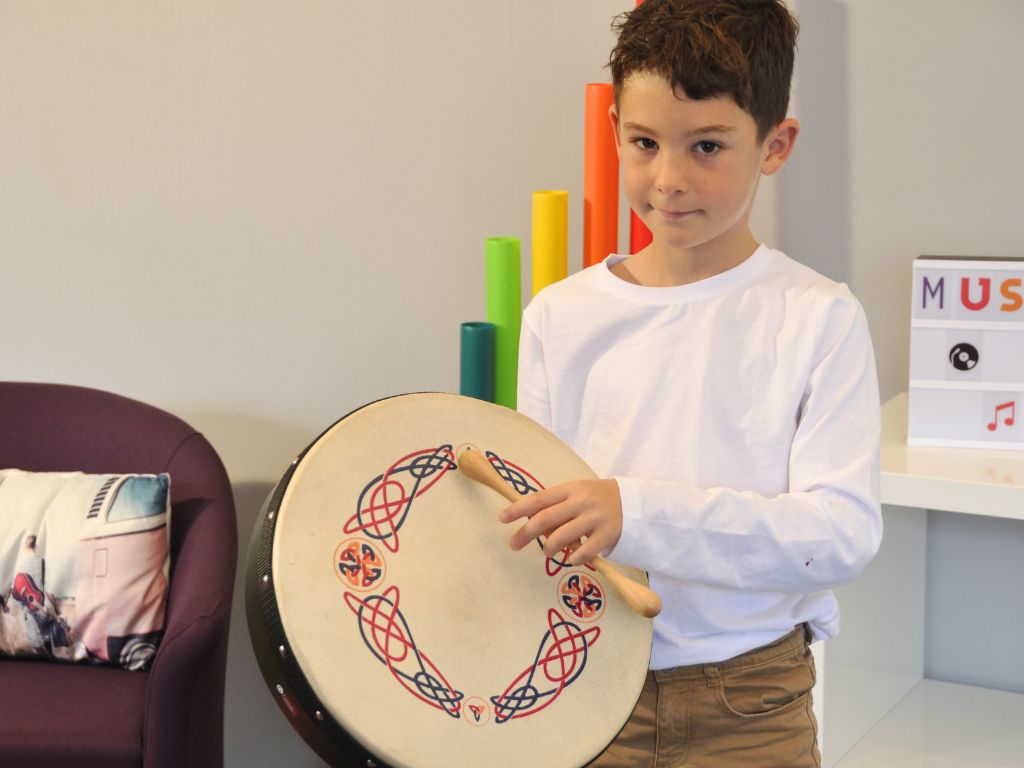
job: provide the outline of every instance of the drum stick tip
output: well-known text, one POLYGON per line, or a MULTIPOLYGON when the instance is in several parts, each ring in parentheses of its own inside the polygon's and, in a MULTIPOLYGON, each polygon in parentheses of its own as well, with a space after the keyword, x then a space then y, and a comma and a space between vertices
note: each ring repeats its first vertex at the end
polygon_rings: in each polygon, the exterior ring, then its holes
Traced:
POLYGON ((463 443, 455 448, 455 453, 456 463, 464 454, 475 451, 482 453, 478 447, 470 443, 463 443))
POLYGON ((471 479, 484 485, 497 492, 510 502, 518 501, 519 496, 500 476, 481 451, 472 446, 467 445, 463 450, 456 452, 456 460, 459 470, 471 479))

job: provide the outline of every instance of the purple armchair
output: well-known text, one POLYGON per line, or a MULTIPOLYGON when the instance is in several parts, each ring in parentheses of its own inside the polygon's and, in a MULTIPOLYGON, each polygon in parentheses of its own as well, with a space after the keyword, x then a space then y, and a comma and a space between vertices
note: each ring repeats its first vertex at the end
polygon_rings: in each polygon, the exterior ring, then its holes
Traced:
POLYGON ((179 767, 219 768, 223 763, 223 714, 226 659, 232 591, 237 553, 237 527, 231 487, 220 459, 205 438, 181 420, 154 407, 103 391, 63 385, 0 382, 0 467, 40 471, 81 471, 93 473, 170 473, 172 494, 171 533, 171 573, 165 634, 149 672, 130 672, 117 668, 0 658, 0 764, 8 768, 179 767))

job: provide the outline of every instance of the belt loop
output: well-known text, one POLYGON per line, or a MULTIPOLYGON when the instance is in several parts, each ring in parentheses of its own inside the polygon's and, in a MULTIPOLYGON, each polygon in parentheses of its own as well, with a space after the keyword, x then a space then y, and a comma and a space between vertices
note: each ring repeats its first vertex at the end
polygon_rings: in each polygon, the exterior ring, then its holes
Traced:
POLYGON ((712 688, 720 687, 722 684, 719 668, 717 664, 707 664, 702 666, 702 670, 706 680, 707 687, 712 688))

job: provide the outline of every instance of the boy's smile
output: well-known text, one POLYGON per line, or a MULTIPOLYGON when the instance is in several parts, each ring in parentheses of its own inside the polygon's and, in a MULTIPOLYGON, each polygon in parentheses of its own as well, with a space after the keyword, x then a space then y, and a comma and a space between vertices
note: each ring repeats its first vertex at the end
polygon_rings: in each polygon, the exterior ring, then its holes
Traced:
POLYGON ((756 249, 757 243, 749 230, 748 219, 760 175, 775 173, 787 159, 799 128, 795 120, 786 119, 759 141, 755 120, 726 95, 696 101, 672 90, 668 81, 656 74, 644 72, 632 76, 621 88, 618 108, 613 107, 610 116, 615 129, 624 188, 630 206, 652 231, 652 244, 620 265, 619 275, 649 285, 676 285, 707 278, 738 265, 756 249))

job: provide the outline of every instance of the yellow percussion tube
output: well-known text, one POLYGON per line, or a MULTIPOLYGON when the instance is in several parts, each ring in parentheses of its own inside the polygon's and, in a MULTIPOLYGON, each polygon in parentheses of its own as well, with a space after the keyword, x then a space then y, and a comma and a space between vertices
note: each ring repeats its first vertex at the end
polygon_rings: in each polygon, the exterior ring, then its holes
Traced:
POLYGON ((542 190, 533 192, 532 213, 533 220, 532 243, 532 295, 536 295, 542 288, 567 277, 568 229, 568 192, 564 190, 542 190))

